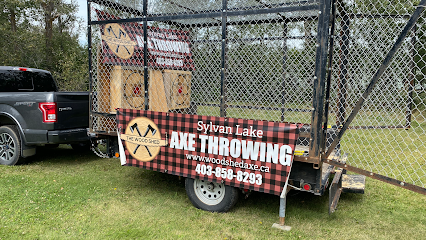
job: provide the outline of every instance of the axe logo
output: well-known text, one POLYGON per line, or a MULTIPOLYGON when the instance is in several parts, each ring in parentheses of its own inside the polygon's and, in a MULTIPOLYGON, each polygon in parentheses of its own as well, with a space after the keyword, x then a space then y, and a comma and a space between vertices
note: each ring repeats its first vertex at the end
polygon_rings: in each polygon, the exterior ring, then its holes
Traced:
POLYGON ((124 29, 119 24, 113 23, 111 24, 106 24, 102 38, 107 44, 113 53, 117 56, 123 59, 129 59, 133 55, 134 51, 134 46, 137 45, 136 42, 132 41, 130 37, 124 29))
POLYGON ((136 159, 140 161, 146 162, 151 161, 157 156, 160 150, 161 146, 167 146, 167 140, 161 140, 161 134, 156 124, 151 120, 145 117, 139 117, 130 121, 127 126, 124 134, 121 135, 121 139, 126 142, 126 147, 130 154, 136 159))

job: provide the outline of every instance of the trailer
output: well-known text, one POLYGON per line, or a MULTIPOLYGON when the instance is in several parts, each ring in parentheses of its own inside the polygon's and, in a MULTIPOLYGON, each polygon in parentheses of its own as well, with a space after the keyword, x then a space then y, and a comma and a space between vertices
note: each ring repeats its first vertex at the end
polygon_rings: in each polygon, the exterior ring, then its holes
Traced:
POLYGON ((279 227, 284 228, 286 194, 291 190, 304 191, 319 195, 329 194, 329 213, 334 212, 341 192, 364 193, 366 176, 424 194, 426 179, 426 93, 425 88, 426 64, 426 33, 424 9, 426 0, 419 3, 413 1, 333 0, 256 0, 242 1, 222 0, 202 1, 180 0, 143 0, 137 1, 103 0, 88 0, 88 44, 91 104, 89 133, 96 138, 92 148, 101 157, 118 157, 123 165, 143 168, 184 177, 186 192, 193 205, 204 210, 222 212, 230 210, 240 196, 255 191, 280 196, 279 227))

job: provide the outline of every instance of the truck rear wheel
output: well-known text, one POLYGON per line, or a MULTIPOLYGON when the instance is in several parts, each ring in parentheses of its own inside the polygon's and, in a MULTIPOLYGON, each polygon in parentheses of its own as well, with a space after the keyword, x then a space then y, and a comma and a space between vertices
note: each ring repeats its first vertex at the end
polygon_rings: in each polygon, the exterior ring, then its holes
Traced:
POLYGON ((18 161, 20 158, 21 149, 19 135, 15 127, 13 126, 1 126, 0 129, 0 164, 3 165, 15 165, 18 161))
POLYGON ((234 206, 238 199, 239 192, 236 188, 222 184, 196 179, 186 178, 185 182, 185 186, 187 194, 190 200, 194 206, 200 209, 208 211, 217 212, 225 212, 230 210, 234 206))

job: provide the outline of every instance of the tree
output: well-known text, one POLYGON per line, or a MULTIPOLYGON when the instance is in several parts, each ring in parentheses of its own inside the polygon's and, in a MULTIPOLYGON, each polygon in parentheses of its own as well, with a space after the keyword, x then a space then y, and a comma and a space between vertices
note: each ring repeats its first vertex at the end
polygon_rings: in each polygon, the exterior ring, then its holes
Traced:
POLYGON ((67 3, 63 0, 9 0, 3 2, 0 6, 2 10, 0 13, 0 29, 3 34, 0 35, 0 64, 4 65, 21 66, 45 69, 51 72, 57 80, 60 87, 65 90, 72 90, 76 88, 80 90, 87 90, 87 55, 84 47, 79 44, 78 39, 79 25, 76 17, 77 5, 73 2, 67 3))

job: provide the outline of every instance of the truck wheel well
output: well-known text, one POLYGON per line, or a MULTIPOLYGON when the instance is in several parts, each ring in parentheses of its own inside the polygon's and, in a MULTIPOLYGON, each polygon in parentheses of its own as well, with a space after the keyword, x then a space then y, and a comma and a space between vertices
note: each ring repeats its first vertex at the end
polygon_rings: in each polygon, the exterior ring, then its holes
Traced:
POLYGON ((21 126, 13 119, 7 115, 2 115, 4 114, 0 113, 0 127, 3 126, 7 125, 11 126, 15 126, 17 130, 17 133, 21 141, 21 145, 23 145, 23 139, 21 126))
POLYGON ((17 134, 20 141, 20 150, 21 148, 20 156, 24 158, 34 155, 36 152, 36 148, 33 146, 28 146, 25 144, 25 140, 23 134, 24 134, 19 123, 15 122, 15 120, 6 115, 2 115, 0 112, 0 127, 5 125, 12 126, 17 129, 16 130, 16 134, 17 134))
POLYGON ((2 115, 0 115, 0 126, 7 125, 16 125, 16 124, 13 120, 6 116, 2 115))

